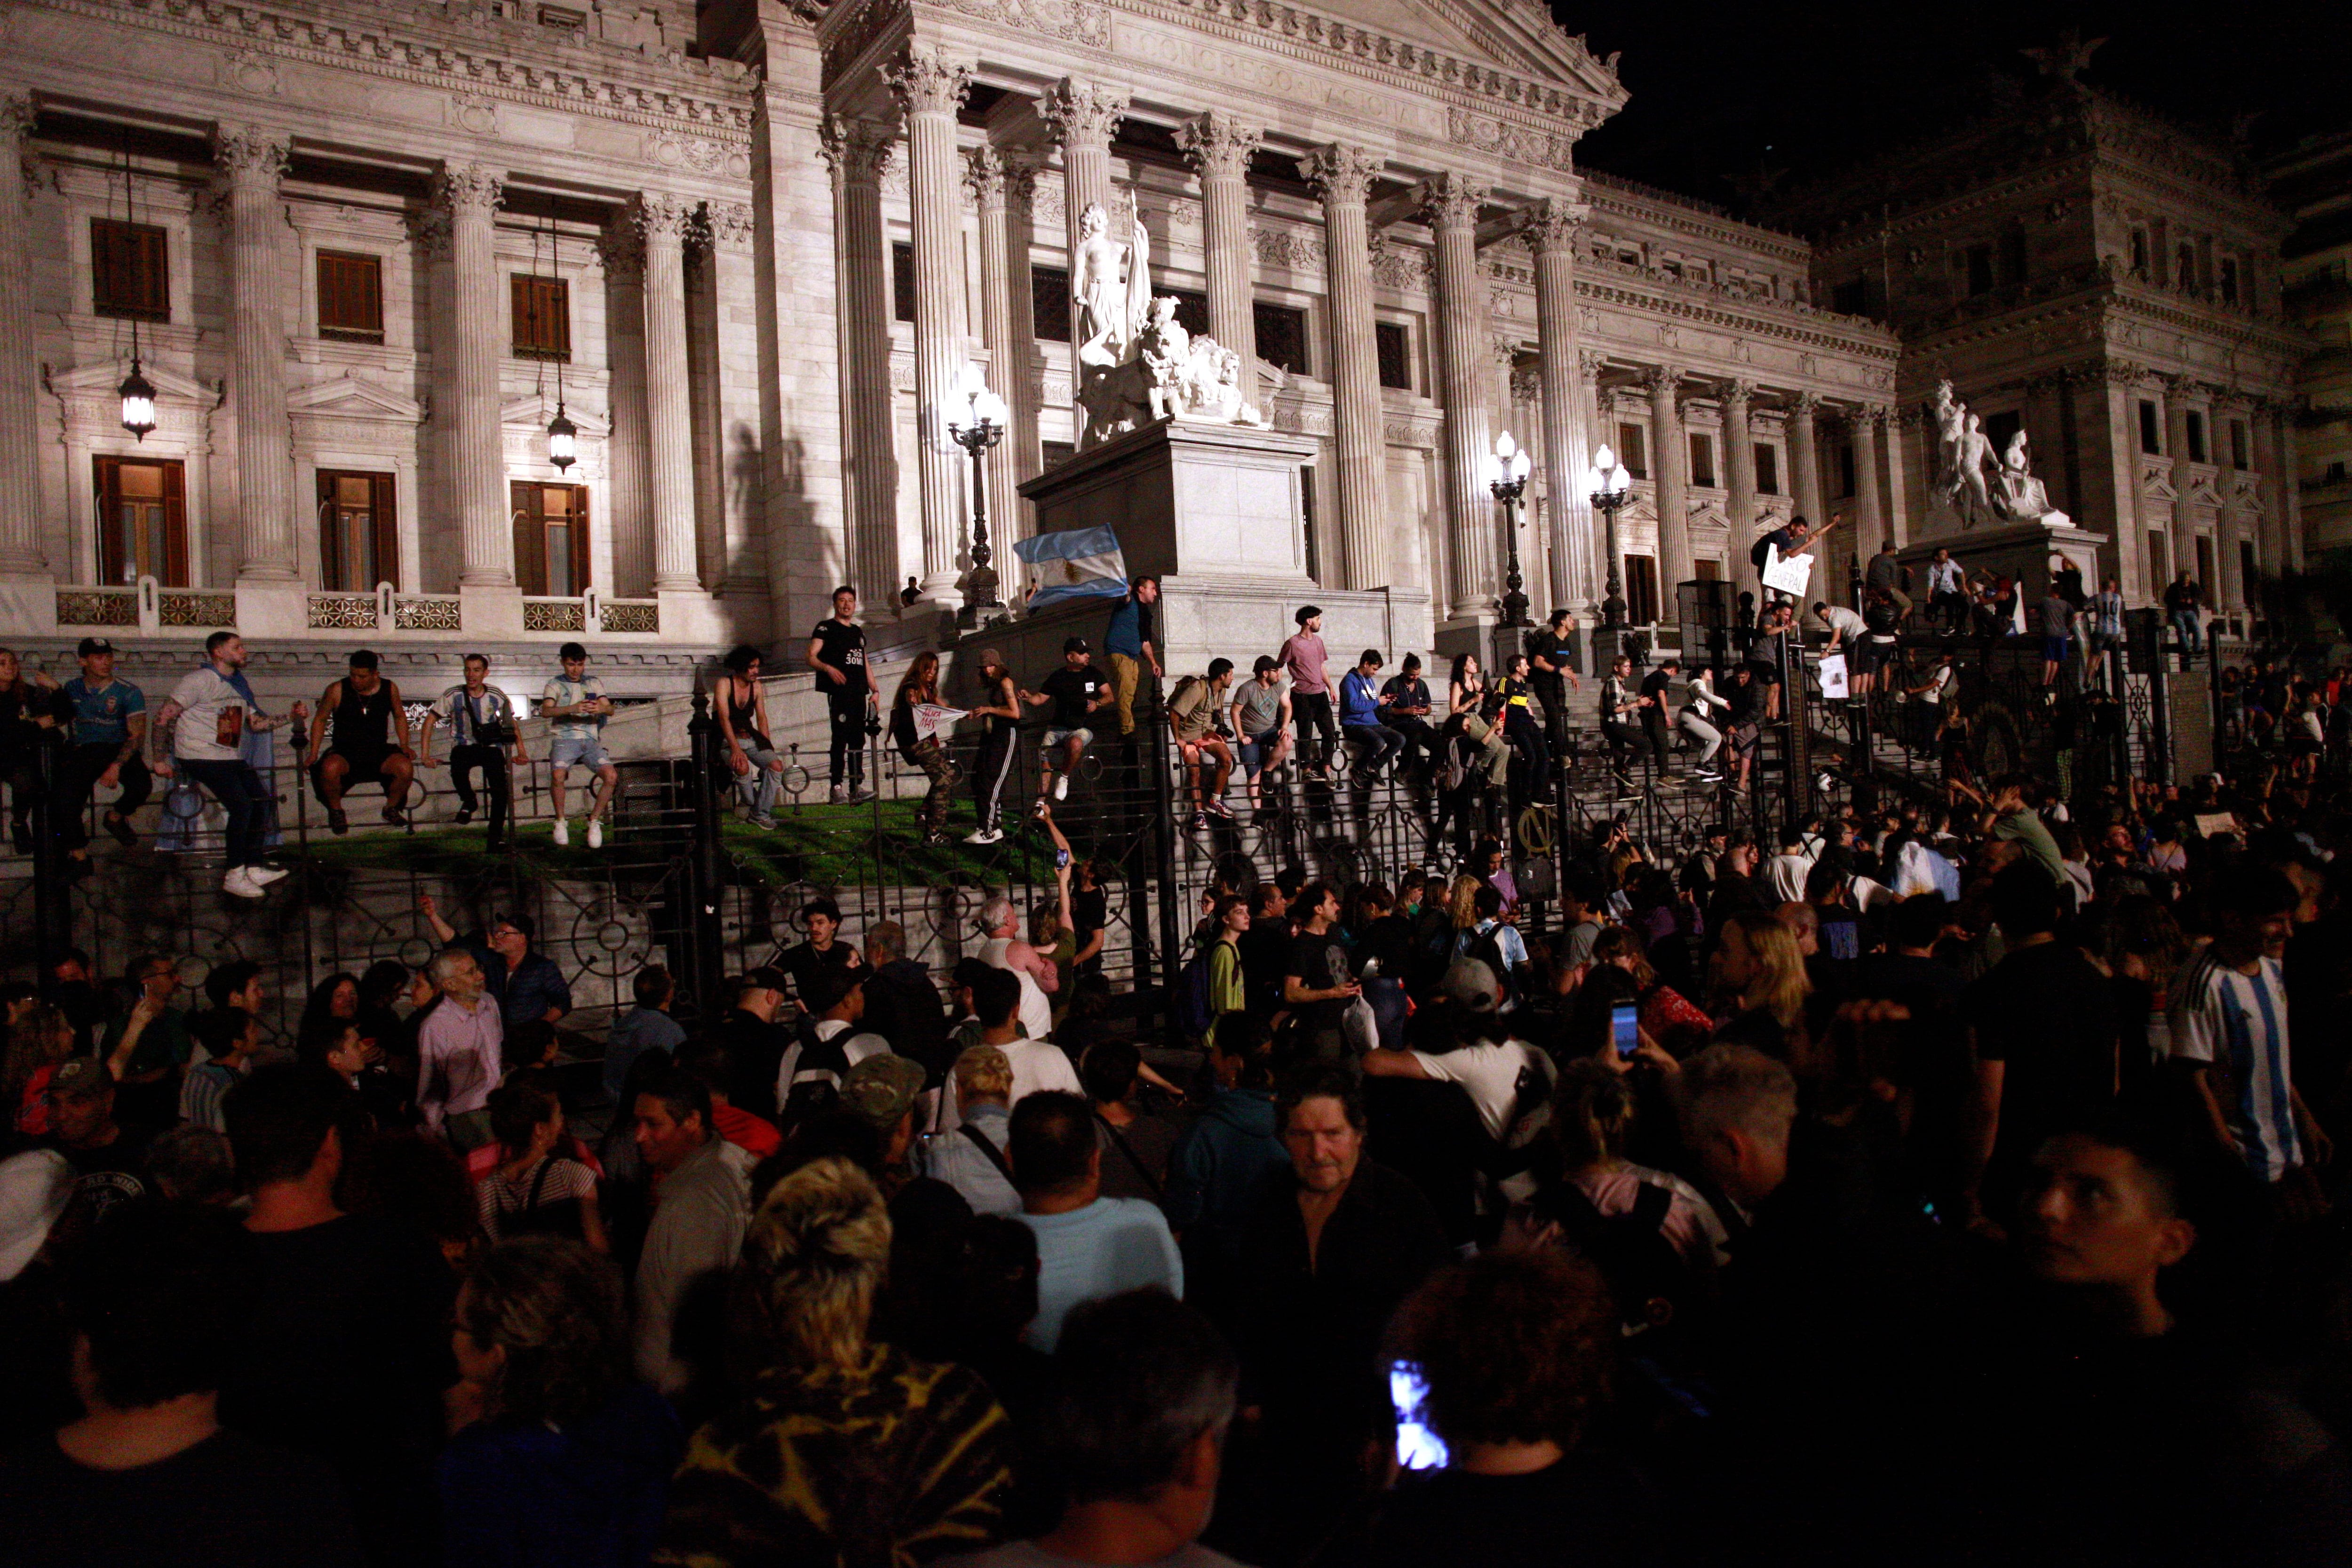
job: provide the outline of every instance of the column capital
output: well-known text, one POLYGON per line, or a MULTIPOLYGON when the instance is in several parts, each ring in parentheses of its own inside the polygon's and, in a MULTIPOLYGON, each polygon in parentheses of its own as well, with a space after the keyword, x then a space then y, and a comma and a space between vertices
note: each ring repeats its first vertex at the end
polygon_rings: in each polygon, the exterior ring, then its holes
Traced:
POLYGON ((665 192, 640 192, 626 210, 625 221, 648 246, 660 241, 674 245, 682 244, 696 212, 691 204, 665 192))
POLYGON ((1520 351, 1518 341, 1516 335, 1499 331, 1489 333, 1490 348, 1497 363, 1507 367, 1516 363, 1520 351))
POLYGON ((1822 406, 1822 400, 1818 394, 1809 391, 1800 391, 1791 395, 1788 404, 1788 412, 1794 418, 1810 421, 1818 416, 1822 406))
POLYGON ((835 174, 848 184, 878 184, 898 142, 898 128, 893 121, 844 117, 828 113, 820 126, 818 155, 835 174))
POLYGON ((614 278, 633 278, 642 274, 645 263, 645 235, 628 214, 625 213, 607 224, 597 235, 595 244, 605 271, 614 278))
POLYGON ((992 145, 984 144, 964 152, 963 184, 970 190, 978 205, 984 209, 992 205, 1002 205, 1006 196, 1008 174, 1007 160, 1000 151, 992 145))
POLYGON ((1251 157, 1260 144, 1263 133, 1258 128, 1244 124, 1227 112, 1211 110, 1178 125, 1174 139, 1186 154, 1189 164, 1204 179, 1214 176, 1240 177, 1245 174, 1251 157))
POLYGON ((1370 182, 1384 170, 1384 159, 1368 150, 1352 144, 1335 142, 1313 149, 1299 160, 1306 177, 1327 205, 1361 205, 1366 201, 1370 182))
POLYGON ((743 203, 711 202, 704 205, 703 225, 711 245, 732 247, 747 246, 754 237, 755 218, 751 205, 743 203))
POLYGON ((1654 365, 1643 368, 1640 375, 1640 381, 1654 400, 1664 398, 1671 403, 1687 373, 1684 367, 1674 365, 1654 365))
POLYGON ((1522 209, 1526 216, 1522 231, 1531 247, 1538 254, 1572 250, 1581 237, 1591 212, 1586 205, 1556 198, 1544 198, 1522 209))
POLYGON ((940 54, 911 53, 902 61, 883 68, 882 75, 902 110, 908 115, 922 113, 954 114, 961 108, 971 87, 971 67, 940 54))
POLYGON ((1853 430, 1858 434, 1868 429, 1883 426, 1889 412, 1884 405, 1870 404, 1857 405, 1847 412, 1847 420, 1853 430))
POLYGON ((1724 383, 1719 394, 1720 400, 1727 409, 1737 407, 1744 411, 1751 402, 1757 388, 1754 382, 1735 378, 1724 383))
POLYGON ((215 137, 215 161, 233 184, 256 184, 273 186, 283 174, 290 153, 290 137, 257 126, 247 125, 232 129, 225 127, 215 137))
POLYGON ((1604 351, 1591 349, 1580 349, 1578 353, 1578 366, 1588 384, 1596 382, 1605 366, 1607 357, 1604 351))
POLYGON ((488 166, 479 164, 445 164, 435 179, 435 202, 453 214, 476 209, 486 216, 496 211, 503 202, 503 180, 488 166))
POLYGON ((1510 376, 1510 391, 1513 402, 1533 405, 1541 403, 1541 373, 1539 368, 1531 366, 1513 370, 1510 376))
POLYGON ((1048 154, 1042 149, 1031 145, 998 149, 1003 163, 1003 182, 1008 205, 1026 209, 1033 204, 1038 179, 1049 162, 1048 154))
POLYGON ((1129 105, 1129 95, 1122 90, 1079 82, 1074 78, 1065 78, 1047 89, 1037 100, 1037 111, 1050 130, 1055 142, 1066 148, 1076 145, 1107 145, 1129 105))
POLYGON ((1488 187, 1459 174, 1443 173, 1423 182, 1417 192, 1423 215, 1433 229, 1475 229, 1480 209, 1485 205, 1490 194, 1488 187))

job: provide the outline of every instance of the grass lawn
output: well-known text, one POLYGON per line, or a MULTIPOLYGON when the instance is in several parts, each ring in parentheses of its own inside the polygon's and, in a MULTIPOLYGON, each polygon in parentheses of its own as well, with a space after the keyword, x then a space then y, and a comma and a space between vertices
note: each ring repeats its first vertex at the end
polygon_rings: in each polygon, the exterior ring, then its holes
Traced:
MULTIPOLYGON (((760 831, 730 816, 722 829, 723 846, 742 880, 780 885, 802 881, 828 886, 879 881, 904 885, 991 884, 1052 878, 1052 841, 1034 822, 1010 823, 1004 841, 990 846, 923 844, 918 820, 919 802, 908 800, 855 805, 816 805, 780 816, 774 831, 760 831)), ((555 847, 547 823, 531 823, 514 834, 510 848, 493 856, 485 849, 482 826, 435 826, 411 833, 361 829, 341 839, 319 834, 310 840, 306 858, 322 868, 386 870, 464 879, 511 869, 528 877, 591 879, 621 866, 642 865, 687 852, 691 843, 684 828, 621 829, 599 850, 590 850, 576 822, 571 846, 555 847)))

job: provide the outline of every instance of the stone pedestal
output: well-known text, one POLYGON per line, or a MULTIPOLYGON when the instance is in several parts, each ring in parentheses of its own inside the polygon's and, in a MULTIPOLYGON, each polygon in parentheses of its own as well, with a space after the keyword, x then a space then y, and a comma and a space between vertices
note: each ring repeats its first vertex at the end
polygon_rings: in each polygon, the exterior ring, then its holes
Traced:
MULTIPOLYGON (((1336 660, 1349 661, 1368 643, 1387 648, 1414 617, 1397 617, 1387 589, 1356 592, 1320 588, 1307 575, 1301 471, 1318 448, 1314 439, 1248 427, 1161 421, 1108 440, 1019 487, 1036 510, 1039 534, 1108 525, 1118 534, 1129 574, 1154 574, 1163 578, 1160 608, 1162 660, 1171 678, 1200 670, 1214 657, 1232 658, 1244 674, 1257 653, 1271 653, 1296 629, 1292 615, 1310 602, 1326 608, 1325 638, 1336 660)), ((1071 632, 1096 637, 1110 600, 1049 607, 1034 623, 1053 626, 1052 654, 1058 658, 1059 637, 1071 632)), ((1020 639, 1002 626, 986 639, 1010 646, 1020 639)), ((1021 663, 1024 679, 1038 679, 1038 672, 1021 663)))
POLYGON ((1960 531, 1958 515, 1939 505, 1927 512, 1926 535, 1899 549, 1898 558, 1912 568, 1915 601, 1923 614, 1927 606, 1927 567, 1937 548, 1948 549, 1966 573, 2006 574, 2019 584, 2029 627, 2035 626, 2035 609, 2050 585, 2049 559, 2057 555, 2080 569, 2086 593, 2095 593, 2102 574, 2098 552, 2110 536, 2076 528, 2064 512, 2053 511, 2038 520, 1986 529, 1960 531))

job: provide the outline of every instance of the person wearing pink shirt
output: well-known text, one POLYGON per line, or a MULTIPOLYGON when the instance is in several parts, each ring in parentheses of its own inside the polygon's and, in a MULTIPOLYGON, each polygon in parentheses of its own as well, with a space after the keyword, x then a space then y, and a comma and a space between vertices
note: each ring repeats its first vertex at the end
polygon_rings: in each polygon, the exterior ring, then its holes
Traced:
POLYGON ((1306 605, 1295 613, 1298 631, 1282 645, 1277 657, 1292 681, 1291 700, 1304 770, 1328 780, 1330 773, 1329 760, 1339 740, 1333 714, 1331 689, 1326 675, 1327 651, 1321 637, 1322 613, 1318 606, 1306 605))

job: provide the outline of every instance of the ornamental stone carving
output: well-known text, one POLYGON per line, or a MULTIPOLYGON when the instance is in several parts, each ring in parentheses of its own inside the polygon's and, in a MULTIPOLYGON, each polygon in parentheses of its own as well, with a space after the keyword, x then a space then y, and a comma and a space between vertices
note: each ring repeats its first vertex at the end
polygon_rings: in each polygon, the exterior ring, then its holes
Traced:
POLYGON ((955 113, 962 105, 971 87, 970 67, 937 55, 910 54, 906 59, 885 68, 881 74, 905 113, 955 113))
POLYGON ((754 237, 755 221, 753 210, 747 203, 709 203, 705 209, 705 223, 711 243, 730 247, 748 245, 754 237))
POLYGON ((985 144, 965 151, 962 183, 974 200, 984 206, 993 200, 1002 199, 1005 188, 1006 161, 1003 153, 993 146, 985 144))
POLYGON ((435 179, 436 202, 453 212, 470 208, 493 213, 503 204, 503 186, 501 178, 486 166, 478 164, 446 165, 435 179))
POLYGON ((683 243, 695 210, 690 205, 667 193, 647 192, 640 195, 627 210, 626 221, 643 239, 649 242, 657 238, 683 243))
MULTIPOLYGON (((1949 380, 1939 381, 1929 410, 1937 432, 1928 513, 1930 531, 1946 531, 1938 523, 1955 523, 1962 530, 2000 521, 2040 523, 2046 527, 2064 527, 2071 520, 2052 509, 2044 484, 2032 474, 2028 437, 2021 427, 2013 434, 2005 449, 1997 453, 1982 427, 1982 419, 1956 397, 1949 380)), ((1857 432, 1883 422, 1885 410, 1870 405, 1854 412, 1857 432)))
POLYGON ((1486 186, 1461 174, 1444 172, 1423 182, 1418 192, 1423 216, 1433 228, 1475 227, 1479 212, 1491 194, 1486 186))
POLYGON ((897 127, 889 121, 867 119, 848 119, 828 113, 820 128, 818 155, 836 175, 848 184, 879 184, 891 163, 898 140, 897 127))
POLYGON ((272 183, 283 176, 290 153, 290 140, 252 125, 219 134, 215 142, 215 162, 233 183, 253 182, 272 183))
POLYGON ((1380 156, 1365 149, 1346 143, 1331 143, 1310 151, 1299 161, 1303 174, 1323 201, 1343 205, 1366 201, 1370 182, 1382 172, 1385 163, 1380 156))
POLYGON ((1213 110, 1180 124, 1175 134, 1178 144, 1185 152, 1189 164, 1204 179, 1218 176, 1240 176, 1246 173, 1250 159, 1260 144, 1263 133, 1255 127, 1244 125, 1227 113, 1213 110))
POLYGON ((1321 237, 1304 231, 1281 227, 1261 226, 1254 228, 1251 235, 1254 250, 1260 265, 1302 271, 1317 271, 1325 266, 1327 258, 1326 242, 1321 237))
POLYGON ((1566 172, 1573 168, 1576 138, 1525 128, 1451 106, 1447 110, 1448 137, 1454 142, 1516 162, 1566 172))
POLYGON ((1555 198, 1545 198, 1528 206, 1522 234, 1529 248, 1539 252, 1575 248, 1581 239, 1590 216, 1589 206, 1555 198))
POLYGON ((1039 97, 1036 110, 1050 129, 1057 143, 1065 146, 1106 145, 1129 108, 1129 94, 1115 89, 1079 83, 1066 78, 1039 97))

